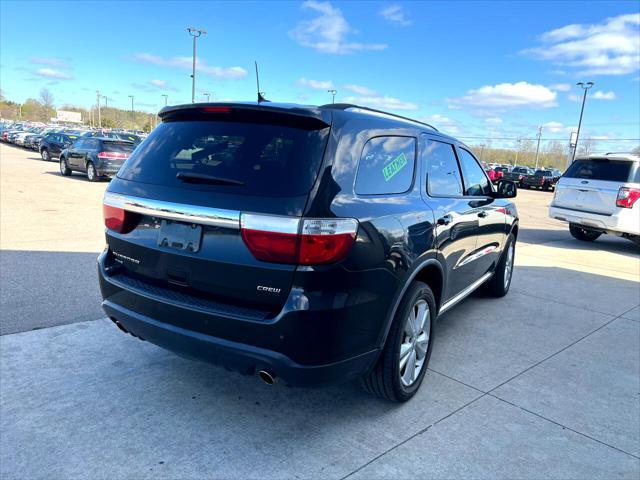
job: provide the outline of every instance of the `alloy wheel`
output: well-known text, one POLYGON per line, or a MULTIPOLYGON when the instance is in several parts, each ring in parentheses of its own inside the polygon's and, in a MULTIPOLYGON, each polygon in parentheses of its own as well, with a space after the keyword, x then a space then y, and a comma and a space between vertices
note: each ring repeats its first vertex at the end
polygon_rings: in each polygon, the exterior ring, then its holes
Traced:
POLYGON ((400 352, 399 371, 402 384, 406 387, 411 386, 419 376, 421 372, 425 362, 429 344, 431 324, 430 319, 430 311, 427 302, 423 299, 418 299, 410 310, 405 322, 403 336, 400 346, 400 352))

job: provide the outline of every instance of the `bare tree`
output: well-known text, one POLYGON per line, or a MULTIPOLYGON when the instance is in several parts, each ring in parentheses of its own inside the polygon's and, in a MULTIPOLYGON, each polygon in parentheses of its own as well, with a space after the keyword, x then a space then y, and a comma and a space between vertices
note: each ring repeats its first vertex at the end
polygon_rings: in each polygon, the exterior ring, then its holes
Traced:
POLYGON ((580 141, 578 148, 578 153, 581 155, 588 155, 594 152, 594 141, 591 139, 585 139, 580 141))
POLYGON ((44 88, 40 90, 40 94, 39 101, 42 107, 42 112, 41 119, 46 122, 50 119, 53 114, 55 109, 54 104, 54 97, 48 89, 44 88))

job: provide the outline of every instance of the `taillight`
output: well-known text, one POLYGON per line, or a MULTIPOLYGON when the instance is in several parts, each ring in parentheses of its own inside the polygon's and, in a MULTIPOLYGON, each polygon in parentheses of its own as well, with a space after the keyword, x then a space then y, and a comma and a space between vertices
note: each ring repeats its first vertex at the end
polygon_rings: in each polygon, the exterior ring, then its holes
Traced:
POLYGON ((241 234, 245 243, 254 256, 261 261, 306 265, 313 265, 335 263, 345 258, 351 249, 357 232, 358 222, 354 219, 303 219, 251 214, 241 214, 241 234))
POLYGON ((619 189, 616 201, 616 206, 624 208, 633 208, 635 203, 640 197, 640 189, 634 188, 623 187, 619 189))
POLYGON ((122 208, 105 203, 103 203, 103 209, 104 223, 107 228, 118 233, 127 233, 134 229, 139 219, 139 215, 131 212, 128 212, 122 208))
POLYGON ((109 159, 127 159, 129 155, 128 153, 116 152, 101 152, 97 154, 98 158, 109 159))
POLYGON ((202 108, 202 111, 206 113, 228 113, 232 112, 230 107, 222 106, 209 106, 211 107, 206 107, 202 108))

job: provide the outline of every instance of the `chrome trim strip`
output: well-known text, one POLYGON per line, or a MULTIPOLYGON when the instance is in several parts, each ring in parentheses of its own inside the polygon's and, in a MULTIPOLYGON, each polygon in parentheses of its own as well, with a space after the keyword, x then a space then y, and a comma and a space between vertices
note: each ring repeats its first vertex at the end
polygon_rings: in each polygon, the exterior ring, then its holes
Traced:
POLYGON ((300 221, 300 217, 294 217, 271 215, 244 213, 240 215, 241 228, 245 229, 266 231, 287 234, 298 234, 300 221))
POLYGON ((472 254, 467 257, 454 268, 458 268, 471 262, 477 260, 482 257, 496 250, 499 247, 496 245, 491 245, 481 250, 472 254))
POLYGON ((441 314, 446 311, 465 298, 478 288, 487 280, 494 274, 490 272, 484 275, 479 279, 453 297, 449 300, 443 304, 438 313, 441 314))
POLYGON ((209 207, 190 205, 156 200, 106 192, 103 200, 105 204, 120 208, 132 212, 151 216, 180 221, 212 226, 236 229, 240 229, 240 212, 209 207))

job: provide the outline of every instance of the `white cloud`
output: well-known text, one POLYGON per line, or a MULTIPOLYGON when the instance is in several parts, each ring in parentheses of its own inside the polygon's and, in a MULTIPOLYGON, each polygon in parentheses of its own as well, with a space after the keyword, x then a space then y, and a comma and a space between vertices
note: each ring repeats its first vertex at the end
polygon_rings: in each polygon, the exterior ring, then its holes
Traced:
POLYGON ((299 22, 295 28, 289 32, 290 36, 302 46, 312 48, 321 53, 340 54, 350 54, 358 51, 373 50, 382 50, 387 48, 387 44, 370 44, 353 42, 348 39, 350 35, 357 32, 352 28, 343 15, 340 9, 333 7, 330 2, 321 2, 314 0, 308 0, 301 4, 303 8, 317 12, 319 15, 312 19, 299 22))
POLYGON ((555 90, 565 92, 570 91, 572 87, 571 84, 567 83, 560 83, 556 84, 549 85, 550 90, 555 90))
POLYGON ((448 117, 438 114, 431 114, 433 115, 423 116, 425 117, 420 117, 420 120, 424 120, 426 122, 431 122, 436 123, 441 125, 445 124, 454 125, 458 123, 454 120, 448 117))
POLYGON ((489 118, 485 118, 485 122, 489 124, 497 125, 498 124, 502 124, 503 122, 502 118, 498 117, 487 117, 489 118))
POLYGON ((597 100, 615 100, 616 96, 614 92, 613 91, 605 92, 601 91, 597 91, 590 97, 597 100))
POLYGON ((622 75, 634 73, 640 70, 640 13, 633 13, 605 19, 602 23, 590 25, 574 24, 565 26, 545 33, 541 36, 542 46, 524 50, 520 52, 542 60, 547 60, 563 66, 577 68, 582 75, 622 75))
POLYGON ((567 97, 569 101, 575 102, 579 102, 582 100, 582 96, 579 95, 575 93, 570 93, 567 97))
POLYGON ((557 133, 562 132, 567 130, 567 128, 563 123, 554 121, 550 121, 542 125, 543 129, 544 132, 555 133, 557 133))
POLYGON ((67 68, 68 64, 62 60, 58 58, 54 57, 46 57, 34 56, 29 58, 29 62, 33 64, 41 65, 45 65, 57 67, 62 68, 67 68))
POLYGON ((149 81, 150 84, 156 86, 160 88, 164 88, 167 86, 167 82, 163 80, 154 79, 149 81))
MULTIPOLYGON (((247 71, 243 68, 238 66, 230 67, 220 67, 208 65, 204 60, 197 58, 196 63, 197 72, 206 74, 217 78, 226 79, 242 79, 247 75, 247 71)), ((134 55, 134 59, 141 63, 146 63, 161 66, 178 68, 191 70, 192 66, 192 57, 177 57, 165 58, 147 53, 138 53, 134 55)))
POLYGON ((400 26, 408 26, 413 23, 411 19, 409 19, 407 13, 402 6, 397 4, 394 4, 381 10, 379 13, 383 18, 392 24, 400 26))
POLYGON ((450 99, 451 105, 469 105, 477 107, 490 108, 524 107, 539 108, 548 108, 557 106, 556 99, 557 93, 542 85, 521 81, 517 83, 504 83, 491 86, 492 85, 483 86, 478 89, 469 90, 463 97, 450 99))
POLYGON ((376 91, 367 87, 355 84, 346 84, 348 85, 344 85, 344 88, 359 95, 368 96, 374 96, 378 93, 376 91))
POLYGON ((325 81, 319 80, 307 79, 303 77, 296 81, 297 85, 314 89, 323 90, 333 89, 334 85, 332 81, 326 80, 325 81))
POLYGON ((139 90, 148 92, 165 91, 177 91, 177 89, 168 85, 167 81, 156 79, 154 79, 144 83, 133 83, 130 85, 139 90))
POLYGON ((345 103, 349 103, 376 108, 390 110, 418 110, 418 106, 414 103, 403 101, 393 97, 387 96, 351 96, 344 99, 345 103))
POLYGON ((49 68, 40 68, 33 71, 32 73, 36 75, 41 77, 59 80, 69 80, 74 77, 67 73, 49 68))

